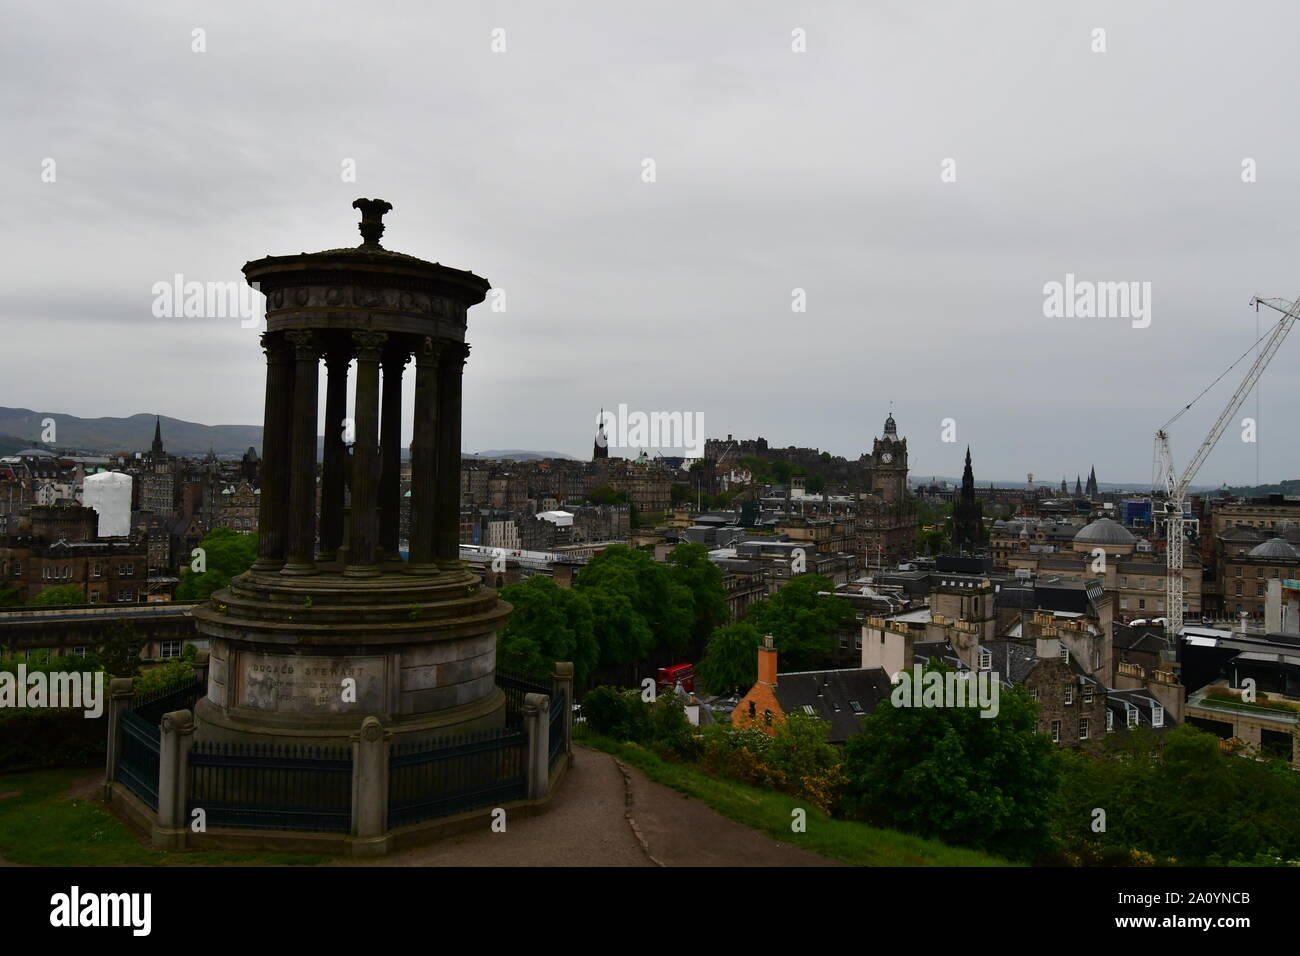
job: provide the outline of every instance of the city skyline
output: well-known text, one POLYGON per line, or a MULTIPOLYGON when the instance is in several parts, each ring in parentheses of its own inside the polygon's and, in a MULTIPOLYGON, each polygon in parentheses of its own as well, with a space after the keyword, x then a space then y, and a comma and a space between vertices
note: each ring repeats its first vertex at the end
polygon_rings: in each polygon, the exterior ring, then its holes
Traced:
MULTIPOLYGON (((1280 123, 1290 76, 1284 31, 1259 31, 1249 16, 1223 22, 1213 4, 1185 5, 1176 20, 1107 3, 1064 11, 1019 4, 1017 16, 992 18, 958 5, 793 12, 758 6, 741 22, 721 11, 667 4, 656 22, 593 10, 578 25, 519 5, 447 12, 438 29, 412 37, 396 27, 405 11, 343 11, 325 28, 290 6, 258 10, 266 31, 238 30, 239 8, 119 15, 82 4, 87 30, 65 35, 47 9, 26 4, 3 68, 15 108, 5 112, 10 217, 24 226, 1 240, 10 269, 9 349, 33 360, 12 364, 0 402, 32 406, 49 390, 48 360, 60 359, 61 408, 125 416, 152 409, 187 420, 255 423, 261 419, 261 364, 251 357, 256 331, 235 319, 155 318, 156 283, 236 281, 245 260, 357 242, 347 203, 359 193, 391 198, 387 248, 481 271, 506 298, 470 310, 469 341, 491 359, 468 366, 464 448, 556 448, 579 456, 601 405, 702 413, 708 434, 758 435, 854 457, 868 446, 892 400, 919 472, 957 473, 966 443, 993 474, 1052 473, 1059 446, 1080 450, 1104 474, 1137 481, 1149 470, 1152 434, 1272 324, 1246 306, 1252 294, 1294 296, 1287 239, 1300 194, 1287 167, 1295 137, 1280 123), (1078 281, 1149 283, 1147 321, 1045 317, 1045 286, 1078 281), (391 52, 381 78, 351 54, 355 44, 382 35, 391 52), (281 75, 241 72, 243 61, 276 56, 281 75), (952 449, 939 441, 947 418, 958 425, 952 449), (1214 36, 1218 56, 1202 57, 1203 37, 1214 36), (45 159, 56 162, 54 181, 42 181, 45 159), (608 85, 589 81, 622 66, 608 85), (799 289, 808 311, 791 312, 799 289)), ((1198 476, 1207 483, 1249 484, 1300 476, 1300 450, 1282 440, 1300 385, 1285 375, 1292 342, 1260 387, 1256 446, 1225 436, 1198 476)), ((1241 366, 1172 433, 1175 462, 1188 461, 1241 366)))

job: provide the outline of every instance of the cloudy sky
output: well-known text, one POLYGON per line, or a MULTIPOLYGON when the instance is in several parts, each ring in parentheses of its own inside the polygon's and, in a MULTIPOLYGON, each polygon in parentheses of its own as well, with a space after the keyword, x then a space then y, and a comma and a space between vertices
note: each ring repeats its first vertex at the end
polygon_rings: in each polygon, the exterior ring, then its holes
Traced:
MULTIPOLYGON (((161 280, 229 281, 247 259, 357 244, 355 197, 389 199, 387 247, 477 272, 506 293, 506 312, 471 311, 464 447, 545 449, 587 455, 600 406, 702 413, 708 435, 759 436, 854 457, 870 447, 892 402, 917 475, 959 474, 965 445, 972 445, 977 478, 1073 480, 1094 464, 1101 481, 1147 481, 1153 430, 1199 393, 1279 317, 1247 307, 1252 294, 1293 297, 1300 291, 1300 133, 1293 129, 1298 13, 1291 3, 810 3, 466 3, 10 2, 0 41, 3 322, 0 404, 87 416, 159 413, 210 424, 261 423, 263 365, 255 331, 232 319, 154 318, 152 285, 161 280), (1044 283, 1078 280, 1150 283, 1150 320, 1044 317, 1044 283), (941 441, 942 419, 956 420, 956 444, 941 441), (792 312, 792 290, 805 290, 806 312, 792 312), (356 182, 343 182, 344 161, 355 161, 356 182)), ((1285 343, 1259 390, 1259 445, 1244 444, 1234 424, 1197 479, 1199 483, 1255 481, 1300 477, 1294 427, 1300 335, 1285 343)), ((1244 363, 1174 428, 1175 459, 1185 463, 1239 380, 1244 363)))

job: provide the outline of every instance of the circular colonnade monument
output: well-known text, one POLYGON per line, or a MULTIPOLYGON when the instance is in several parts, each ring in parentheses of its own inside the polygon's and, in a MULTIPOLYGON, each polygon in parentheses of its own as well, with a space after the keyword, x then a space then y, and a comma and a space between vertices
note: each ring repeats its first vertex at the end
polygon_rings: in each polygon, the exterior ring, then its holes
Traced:
POLYGON ((495 637, 511 609, 459 561, 462 372, 470 349, 465 340, 468 308, 483 301, 491 284, 477 275, 382 248, 383 215, 393 207, 382 200, 357 199, 363 243, 357 247, 258 259, 243 266, 244 277, 266 296, 266 387, 257 561, 194 613, 199 633, 211 640, 208 692, 195 708, 197 740, 343 746, 365 717, 376 716, 397 741, 491 728, 505 721, 505 698, 495 683, 495 637), (415 393, 412 415, 409 558, 400 554, 402 380, 413 365, 415 393), (347 409, 348 376, 355 363, 354 407, 347 409), (321 387, 326 395, 324 429, 317 429, 321 387), (324 433, 323 463, 317 480, 317 435, 324 433))

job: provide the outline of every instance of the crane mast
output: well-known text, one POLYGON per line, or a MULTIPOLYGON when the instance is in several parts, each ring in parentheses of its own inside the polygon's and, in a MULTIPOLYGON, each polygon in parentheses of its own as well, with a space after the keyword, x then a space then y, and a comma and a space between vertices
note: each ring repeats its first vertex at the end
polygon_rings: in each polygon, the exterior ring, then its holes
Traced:
POLYGON ((1265 339, 1257 357, 1182 474, 1178 477, 1172 458, 1167 430, 1162 428, 1156 432, 1153 482, 1155 489, 1165 493, 1167 558, 1166 641, 1171 646, 1176 642, 1183 625, 1184 585, 1185 516, 1187 491, 1199 470, 1284 340, 1300 313, 1300 297, 1293 301, 1277 298, 1254 297, 1250 302, 1257 307, 1261 304, 1283 313, 1283 317, 1265 339))

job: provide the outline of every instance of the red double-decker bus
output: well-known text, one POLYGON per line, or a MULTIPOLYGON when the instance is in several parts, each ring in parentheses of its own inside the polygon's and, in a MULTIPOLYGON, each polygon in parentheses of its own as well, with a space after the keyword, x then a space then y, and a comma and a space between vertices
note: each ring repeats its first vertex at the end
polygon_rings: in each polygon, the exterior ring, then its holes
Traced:
POLYGON ((695 674, 693 665, 689 663, 681 663, 658 669, 657 685, 659 689, 668 689, 680 684, 686 692, 693 692, 695 674))

